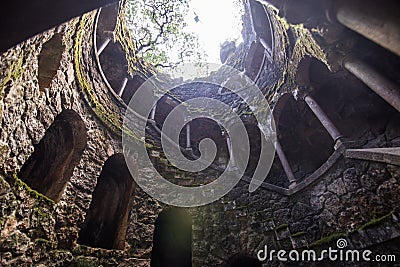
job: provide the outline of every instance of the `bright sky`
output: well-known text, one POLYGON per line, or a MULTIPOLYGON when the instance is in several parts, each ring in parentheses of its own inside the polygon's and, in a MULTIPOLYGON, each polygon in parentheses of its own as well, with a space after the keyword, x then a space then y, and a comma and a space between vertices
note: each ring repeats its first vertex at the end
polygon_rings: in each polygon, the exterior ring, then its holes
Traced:
POLYGON ((241 16, 242 8, 236 4, 234 0, 189 0, 190 9, 186 17, 186 23, 187 21, 189 31, 192 31, 199 35, 200 42, 209 57, 206 61, 213 63, 220 63, 220 58, 219 54, 220 50, 220 44, 224 43, 226 40, 235 41, 237 46, 243 40, 241 35, 242 25, 241 16), (194 19, 195 17, 195 13, 199 16, 200 21, 196 23, 194 19))

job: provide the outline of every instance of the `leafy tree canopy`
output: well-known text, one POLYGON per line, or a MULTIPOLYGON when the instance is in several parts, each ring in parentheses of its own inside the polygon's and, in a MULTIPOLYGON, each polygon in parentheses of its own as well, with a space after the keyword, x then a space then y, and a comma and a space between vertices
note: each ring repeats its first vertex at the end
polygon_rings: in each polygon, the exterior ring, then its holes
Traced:
POLYGON ((198 36, 187 29, 187 25, 185 21, 185 16, 189 10, 188 0, 129 0, 127 3, 127 10, 126 10, 128 26, 132 32, 138 55, 142 57, 147 62, 158 68, 174 68, 185 62, 200 62, 205 58, 206 54, 204 50, 199 46, 198 36))

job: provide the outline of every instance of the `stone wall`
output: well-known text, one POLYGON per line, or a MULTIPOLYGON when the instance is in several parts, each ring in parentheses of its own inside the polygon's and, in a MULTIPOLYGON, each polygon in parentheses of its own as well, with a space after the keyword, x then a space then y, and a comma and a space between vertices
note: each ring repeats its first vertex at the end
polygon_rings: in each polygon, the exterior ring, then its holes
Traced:
MULTIPOLYGON (((99 176, 107 159, 121 151, 122 115, 125 107, 122 101, 109 91, 99 71, 93 52, 93 35, 95 16, 93 12, 32 38, 0 55, 0 111, 1 119, 0 142, 0 264, 6 266, 149 266, 155 221, 165 206, 147 195, 138 187, 132 197, 124 249, 105 250, 77 244, 80 229, 86 217, 99 176), (66 185, 60 200, 55 202, 32 189, 18 177, 19 171, 29 158, 56 118, 64 110, 73 110, 80 116, 86 126, 87 144, 66 185), (57 64, 46 65, 49 60, 57 64)), ((230 257, 238 253, 245 253, 255 257, 258 250, 267 245, 272 249, 303 249, 309 247, 322 248, 335 242, 340 237, 346 238, 351 248, 363 249, 368 248, 389 253, 398 253, 394 248, 400 237, 399 215, 400 167, 387 164, 347 159, 341 156, 327 171, 311 184, 293 194, 283 194, 263 188, 252 193, 248 193, 248 183, 242 181, 227 195, 214 203, 202 207, 189 209, 193 222, 193 266, 223 266, 230 257)), ((275 9, 269 9, 275 31, 274 56, 268 59, 259 81, 261 88, 273 105, 284 92, 295 92, 296 72, 301 60, 307 55, 325 62, 325 55, 313 38, 311 32, 300 25, 289 25, 277 15, 275 9)), ((149 152, 163 174, 174 179, 188 178, 170 168, 155 147, 149 152)), ((242 46, 231 59, 231 64, 242 69, 246 46, 242 46)), ((195 182, 213 180, 219 172, 208 170, 195 178, 195 182)), ((240 104, 236 97, 219 95, 210 89, 215 97, 235 107, 240 104)), ((372 136, 369 144, 382 143, 376 136, 372 136)), ((204 92, 193 90, 191 97, 198 96, 204 92)), ((391 140, 398 138, 397 131, 391 140)))
MULTIPOLYGON (((93 249, 77 245, 78 235, 91 201, 92 195, 104 163, 110 156, 122 151, 120 134, 111 127, 107 127, 108 121, 100 116, 93 104, 90 93, 106 88, 96 68, 92 53, 92 34, 94 13, 88 13, 86 23, 81 23, 84 19, 78 18, 26 41, 0 56, 1 63, 0 72, 1 95, 0 102, 2 119, 0 140, 1 150, 0 162, 1 182, 1 242, 0 261, 2 266, 20 266, 32 264, 46 266, 82 266, 111 265, 132 257, 137 259, 128 261, 127 266, 148 265, 151 249, 153 228, 157 214, 163 207, 138 189, 132 200, 132 211, 128 220, 132 223, 128 226, 125 250, 107 251, 103 249, 93 249), (60 200, 56 203, 33 190, 18 178, 18 173, 55 119, 64 110, 73 110, 80 116, 86 126, 87 143, 83 152, 66 185, 60 200), (82 80, 77 73, 77 56, 85 58, 84 67, 90 79, 90 92, 83 88, 82 80), (62 46, 47 45, 54 35, 62 41, 62 46), (60 64, 51 70, 46 61, 58 59, 60 64), (86 39, 77 44, 79 33, 86 39), (46 82, 39 82, 44 75, 46 82), (76 54, 79 45, 81 54, 76 54)), ((120 116, 118 105, 114 104, 109 98, 101 99, 103 105, 112 106, 116 112, 116 116, 120 116)))
MULTIPOLYGON (((380 244, 400 236, 399 209, 400 200, 399 195, 400 186, 399 173, 400 169, 396 166, 355 160, 347 160, 342 157, 320 180, 306 189, 289 197, 265 190, 260 189, 253 193, 248 193, 248 184, 242 182, 227 195, 215 203, 196 209, 193 214, 194 225, 193 229, 194 241, 193 261, 196 266, 224 266, 228 259, 238 253, 243 253, 256 257, 258 251, 263 249, 266 244, 269 250, 284 250, 313 248, 318 250, 329 245, 336 249, 336 242, 340 237, 347 238, 350 249, 366 249, 378 244, 374 249, 373 253, 382 252, 399 256, 398 250, 380 244)), ((269 264, 280 266, 277 260, 269 264)))

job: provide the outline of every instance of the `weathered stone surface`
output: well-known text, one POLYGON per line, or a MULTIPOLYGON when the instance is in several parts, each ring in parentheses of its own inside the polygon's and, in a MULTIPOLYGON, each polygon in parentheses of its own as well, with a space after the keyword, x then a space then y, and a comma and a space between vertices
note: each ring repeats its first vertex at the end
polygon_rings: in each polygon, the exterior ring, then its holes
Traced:
MULTIPOLYGON (((121 139, 116 128, 124 111, 123 103, 111 94, 98 71, 93 54, 92 35, 94 16, 90 14, 37 36, 0 55, 0 130, 0 170, 4 178, 0 177, 0 265, 9 266, 149 266, 153 243, 154 223, 165 206, 147 195, 139 188, 132 198, 133 203, 129 215, 124 250, 109 250, 85 247, 77 244, 79 232, 92 200, 92 195, 105 161, 111 156, 122 151, 121 139), (64 190, 59 202, 53 204, 27 187, 13 185, 13 174, 19 172, 58 114, 64 109, 72 109, 80 115, 87 129, 87 145, 64 190), (47 42, 55 36, 55 32, 62 32, 61 59, 44 82, 39 76, 40 53, 47 42), (85 75, 85 83, 79 75, 85 75)), ((399 228, 394 220, 363 229, 358 228, 392 211, 398 216, 400 200, 399 166, 341 158, 327 172, 296 194, 288 196, 262 188, 250 194, 248 184, 242 181, 228 194, 220 200, 205 206, 189 209, 193 222, 193 266, 222 266, 230 256, 240 252, 246 252, 253 255, 266 244, 271 249, 304 247, 327 236, 340 232, 349 232, 349 239, 353 247, 381 246, 384 251, 386 242, 399 237, 399 228)), ((364 147, 399 146, 398 119, 382 120, 382 114, 367 112, 375 102, 374 95, 357 93, 347 95, 336 87, 336 93, 318 98, 335 124, 355 139, 365 139, 364 147)), ((291 160, 290 164, 298 179, 305 179, 319 167, 333 150, 332 140, 306 106, 299 104, 281 126, 290 133, 285 144, 291 160), (293 114, 300 114, 297 122, 293 114), (303 132, 300 137, 295 131, 303 132)), ((294 33, 302 29, 287 24, 274 45, 274 61, 267 55, 257 83, 271 102, 275 103, 274 94, 280 90, 279 94, 294 90, 293 69, 298 62, 292 61, 303 52, 291 49, 296 43, 299 48, 301 43, 294 33)), ((213 170, 200 174, 184 174, 169 167, 156 146, 151 158, 163 173, 175 178, 200 184, 213 180, 220 174, 213 170)), ((176 93, 181 97, 213 96, 237 110, 246 113, 238 96, 221 94, 217 87, 197 85, 176 93)), ((243 71, 248 43, 238 47, 227 63, 243 71)), ((254 61, 249 57, 249 66, 259 65, 263 47, 259 46, 254 61)), ((332 80, 335 87, 341 82, 348 78, 338 73, 332 80)), ((143 176, 152 178, 154 170, 142 170, 143 176)), ((273 181, 286 178, 281 169, 273 181)), ((321 84, 328 87, 329 81, 314 76, 321 84)), ((282 31, 275 16, 274 27, 277 32, 282 31)), ((350 92, 355 87, 367 89, 350 80, 356 85, 345 89, 350 92)), ((250 27, 246 25, 246 39, 250 38, 250 27)), ((287 181, 279 181, 278 185, 288 186, 287 181)), ((116 79, 122 74, 120 69, 115 75, 116 79)), ((313 49, 302 47, 309 52, 313 49)), ((153 143, 160 142, 154 138, 153 143)))

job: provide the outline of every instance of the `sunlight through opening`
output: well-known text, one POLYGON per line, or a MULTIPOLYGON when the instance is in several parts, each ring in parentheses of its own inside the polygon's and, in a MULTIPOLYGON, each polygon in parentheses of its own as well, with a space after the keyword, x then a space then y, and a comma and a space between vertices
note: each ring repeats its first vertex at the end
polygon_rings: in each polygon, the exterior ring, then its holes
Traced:
POLYGON ((221 64, 220 49, 225 42, 232 42, 237 47, 242 41, 242 19, 244 11, 244 5, 242 0, 153 0, 129 0, 127 14, 127 24, 131 31, 138 55, 147 62, 159 69, 176 69, 182 63, 206 63, 221 64))

